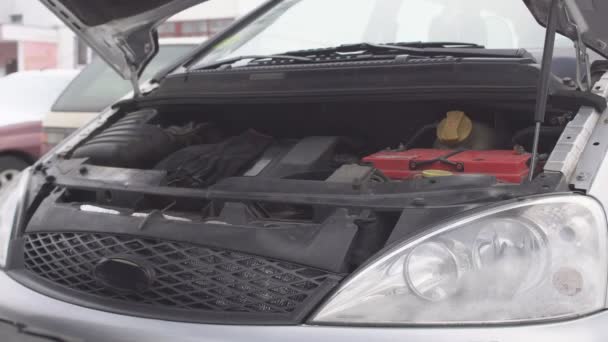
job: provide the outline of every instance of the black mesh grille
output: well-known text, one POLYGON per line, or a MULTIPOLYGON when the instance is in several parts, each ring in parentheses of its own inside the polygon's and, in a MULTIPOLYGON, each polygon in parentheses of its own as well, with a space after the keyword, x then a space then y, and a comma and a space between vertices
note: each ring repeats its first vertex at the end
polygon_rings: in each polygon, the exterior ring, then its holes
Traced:
POLYGON ((304 307, 310 307, 309 301, 321 291, 328 292, 324 282, 337 282, 338 276, 319 270, 303 266, 230 251, 173 242, 119 235, 67 233, 41 233, 25 235, 25 265, 28 270, 58 285, 102 298, 160 308, 182 309, 216 313, 235 313, 291 315, 304 307), (105 286, 92 275, 95 267, 102 259, 118 255, 129 255, 145 261, 153 268, 155 276, 149 288, 140 292, 125 292, 105 286))

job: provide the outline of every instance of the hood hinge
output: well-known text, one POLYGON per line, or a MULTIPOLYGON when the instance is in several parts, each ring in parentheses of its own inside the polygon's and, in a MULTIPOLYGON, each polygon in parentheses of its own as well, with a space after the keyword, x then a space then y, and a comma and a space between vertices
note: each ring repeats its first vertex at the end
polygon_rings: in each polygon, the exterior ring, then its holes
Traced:
POLYGON ((589 56, 587 51, 587 47, 583 40, 582 34, 580 29, 581 25, 571 16, 566 3, 563 3, 565 16, 575 33, 574 44, 576 55, 577 66, 576 71, 576 83, 580 90, 585 91, 591 91, 593 85, 591 77, 591 65, 589 56))
POLYGON ((141 91, 139 73, 136 66, 135 59, 130 49, 128 44, 121 38, 117 39, 117 44, 121 51, 126 62, 129 67, 129 80, 132 86, 134 94, 134 98, 139 98, 141 95, 141 91))
POLYGON ((130 72, 129 76, 131 84, 133 88, 134 96, 135 99, 140 97, 142 93, 141 90, 140 83, 140 79, 136 70, 133 70, 136 68, 130 68, 130 72))

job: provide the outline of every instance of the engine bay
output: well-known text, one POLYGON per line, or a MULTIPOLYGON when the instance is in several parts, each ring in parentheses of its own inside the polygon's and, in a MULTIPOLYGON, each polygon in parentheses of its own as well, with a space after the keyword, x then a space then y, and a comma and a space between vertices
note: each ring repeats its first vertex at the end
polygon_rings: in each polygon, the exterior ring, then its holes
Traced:
MULTIPOLYGON (((497 184, 523 184, 529 176, 533 130, 525 116, 508 113, 479 114, 479 110, 468 111, 457 109, 436 112, 422 117, 369 115, 369 117, 353 117, 342 122, 318 121, 318 127, 309 126, 316 121, 315 114, 309 115, 311 122, 302 122, 302 118, 277 118, 276 114, 263 117, 247 126, 251 118, 218 121, 203 118, 189 121, 186 114, 176 120, 156 109, 141 109, 124 116, 74 150, 70 157, 74 159, 86 159, 89 164, 100 166, 156 170, 166 173, 163 185, 185 188, 205 188, 230 177, 262 177, 266 178, 350 183, 363 182, 400 182, 422 178, 455 177, 465 175, 479 175, 495 177, 497 184)), ((545 126, 541 132, 540 167, 532 172, 538 173, 571 116, 567 113, 553 118, 554 126, 545 126)))
POLYGON ((76 299, 85 305, 113 312, 119 306, 123 313, 208 323, 289 324, 302 321, 345 277, 394 244, 408 240, 450 218, 511 199, 565 190, 561 172, 543 172, 543 166, 572 117, 568 111, 553 111, 541 131, 539 166, 529 181, 532 138, 530 109, 451 103, 343 102, 339 103, 209 106, 172 105, 121 109, 96 123, 49 159, 34 168, 30 215, 24 229, 20 247, 14 250, 20 281, 40 291, 76 299), (142 265, 152 273, 146 290, 123 286, 121 270, 125 263, 142 265), (51 251, 53 258, 38 257, 51 251))
POLYGON ((541 132, 540 162, 533 181, 529 181, 533 132, 530 128, 529 113, 523 111, 449 104, 410 104, 410 109, 424 114, 406 115, 397 103, 337 104, 331 105, 219 107, 204 109, 190 107, 142 108, 115 115, 56 164, 54 191, 43 201, 30 226, 34 230, 48 230, 63 223, 62 217, 72 217, 70 230, 105 231, 109 229, 107 216, 97 223, 89 215, 116 215, 118 231, 171 239, 176 236, 216 247, 225 247, 338 272, 351 272, 386 245, 412 235, 435 220, 493 201, 550 191, 560 184, 558 179, 543 174, 542 166, 571 117, 569 113, 555 113, 541 132))

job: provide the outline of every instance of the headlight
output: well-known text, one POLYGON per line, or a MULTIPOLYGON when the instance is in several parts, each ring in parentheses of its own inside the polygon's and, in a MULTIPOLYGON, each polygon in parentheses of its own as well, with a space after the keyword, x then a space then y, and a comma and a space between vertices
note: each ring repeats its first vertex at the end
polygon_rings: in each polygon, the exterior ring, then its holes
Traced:
POLYGON ((13 230, 19 219, 26 194, 29 181, 30 169, 27 169, 21 173, 15 181, 11 182, 9 186, 0 192, 0 268, 5 267, 9 250, 9 246, 13 230))
POLYGON ((577 195, 559 195, 525 200, 504 206, 493 208, 441 226, 429 233, 395 247, 350 278, 326 303, 314 317, 311 323, 393 325, 406 324, 479 324, 542 320, 571 317, 590 313, 605 308, 608 276, 606 217, 601 205, 593 198, 577 195))

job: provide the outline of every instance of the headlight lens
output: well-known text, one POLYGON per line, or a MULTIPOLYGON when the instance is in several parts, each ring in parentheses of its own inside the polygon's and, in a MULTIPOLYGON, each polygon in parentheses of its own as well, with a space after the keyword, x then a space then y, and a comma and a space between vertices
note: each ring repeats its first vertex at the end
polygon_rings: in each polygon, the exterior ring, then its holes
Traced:
POLYGON ((505 206, 494 208, 444 225, 423 236, 395 247, 351 277, 314 317, 312 323, 367 324, 470 324, 541 320, 570 317, 594 312, 605 307, 608 274, 606 217, 601 205, 593 198, 577 195, 561 195, 526 200, 505 206))
POLYGON ((30 170, 28 169, 22 172, 21 172, 17 179, 10 183, 10 186, 0 192, 0 268, 5 267, 8 255, 10 242, 12 233, 17 221, 26 193, 29 180, 30 170))
POLYGON ((462 265, 464 258, 459 257, 445 242, 438 241, 432 242, 424 243, 414 248, 406 259, 404 267, 404 276, 411 290, 421 298, 431 301, 440 301, 452 295, 458 290, 461 277, 466 270, 466 266, 462 265))

